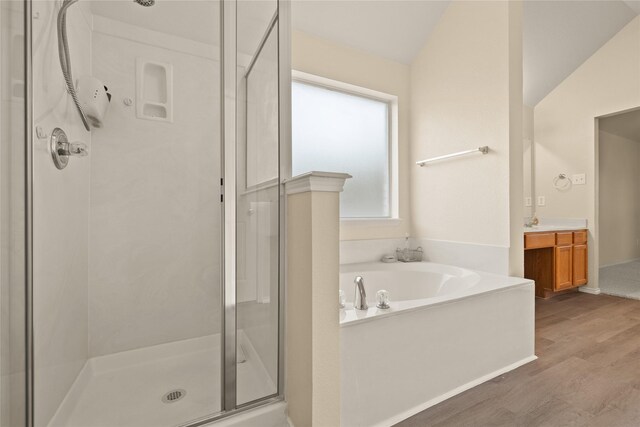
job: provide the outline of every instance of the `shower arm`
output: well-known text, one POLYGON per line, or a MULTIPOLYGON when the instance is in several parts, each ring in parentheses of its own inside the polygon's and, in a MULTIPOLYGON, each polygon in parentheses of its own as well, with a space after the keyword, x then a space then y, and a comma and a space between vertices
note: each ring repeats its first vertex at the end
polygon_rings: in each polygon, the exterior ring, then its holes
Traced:
POLYGON ((68 91, 71 96, 81 118, 85 128, 88 132, 91 130, 90 126, 78 99, 75 87, 73 81, 67 35, 66 24, 66 14, 69 7, 79 0, 63 0, 63 1, 58 14, 57 24, 58 46, 60 63, 63 75, 68 91))

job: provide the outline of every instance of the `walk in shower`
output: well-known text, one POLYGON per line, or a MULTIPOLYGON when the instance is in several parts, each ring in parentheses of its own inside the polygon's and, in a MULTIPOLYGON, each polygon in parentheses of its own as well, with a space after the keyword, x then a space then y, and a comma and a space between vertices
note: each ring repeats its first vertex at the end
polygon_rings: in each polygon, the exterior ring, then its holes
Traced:
POLYGON ((282 399, 284 221, 282 183, 289 173, 287 120, 290 68, 288 62, 288 4, 274 0, 244 1, 194 0, 29 0, 0 2, 2 105, 0 120, 1 257, 1 355, 0 422, 2 426, 194 426, 282 399))

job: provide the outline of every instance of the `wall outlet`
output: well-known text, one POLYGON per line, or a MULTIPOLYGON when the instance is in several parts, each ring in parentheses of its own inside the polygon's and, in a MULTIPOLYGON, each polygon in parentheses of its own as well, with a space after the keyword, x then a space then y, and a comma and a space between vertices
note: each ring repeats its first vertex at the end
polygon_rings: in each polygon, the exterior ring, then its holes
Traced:
POLYGON ((546 201, 545 196, 538 196, 537 199, 537 206, 544 206, 546 205, 546 201))
POLYGON ((526 197, 525 200, 525 207, 531 207, 532 205, 532 198, 530 197, 526 197))
POLYGON ((583 172, 583 174, 574 174, 571 179, 573 184, 576 185, 582 185, 586 184, 586 176, 583 172))

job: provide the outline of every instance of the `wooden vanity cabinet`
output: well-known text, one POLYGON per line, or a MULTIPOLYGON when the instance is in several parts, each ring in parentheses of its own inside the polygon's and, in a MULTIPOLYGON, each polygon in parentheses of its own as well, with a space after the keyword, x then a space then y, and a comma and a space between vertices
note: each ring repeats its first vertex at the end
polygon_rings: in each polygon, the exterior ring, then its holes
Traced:
POLYGON ((536 284, 536 296, 547 298, 557 293, 564 293, 586 284, 588 280, 588 261, 587 230, 573 231, 541 232, 525 233, 525 277, 534 280, 536 284))
POLYGON ((588 281, 588 250, 586 242, 585 244, 575 245, 572 247, 573 253, 573 285, 578 286, 585 285, 588 281))
POLYGON ((572 246, 561 246, 555 248, 555 254, 554 258, 555 262, 555 267, 554 271, 555 279, 555 283, 554 290, 565 290, 573 287, 573 250, 572 246))

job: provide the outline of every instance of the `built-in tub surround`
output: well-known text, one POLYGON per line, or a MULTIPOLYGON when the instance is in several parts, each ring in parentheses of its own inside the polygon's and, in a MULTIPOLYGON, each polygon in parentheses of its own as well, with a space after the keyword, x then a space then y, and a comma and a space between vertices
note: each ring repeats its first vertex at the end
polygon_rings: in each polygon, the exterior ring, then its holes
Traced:
MULTIPOLYGON (((424 250, 424 260, 498 274, 508 274, 509 248, 501 246, 419 238, 409 238, 409 244, 411 248, 420 247, 424 250)), ((349 264, 379 261, 385 255, 390 254, 394 255, 397 248, 404 248, 407 243, 404 238, 398 239, 385 239, 340 241, 340 258, 341 264, 349 264)))
POLYGON ((386 426, 391 425, 463 391, 535 359, 534 350, 534 289, 532 281, 463 269, 434 263, 418 263, 398 264, 366 263, 341 266, 341 285, 348 297, 353 295, 353 278, 358 275, 363 277, 370 307, 366 312, 353 309, 350 303, 341 311, 340 332, 341 356, 341 424, 345 426, 386 426), (375 309, 375 293, 382 288, 390 292, 391 308, 386 310, 375 309))

